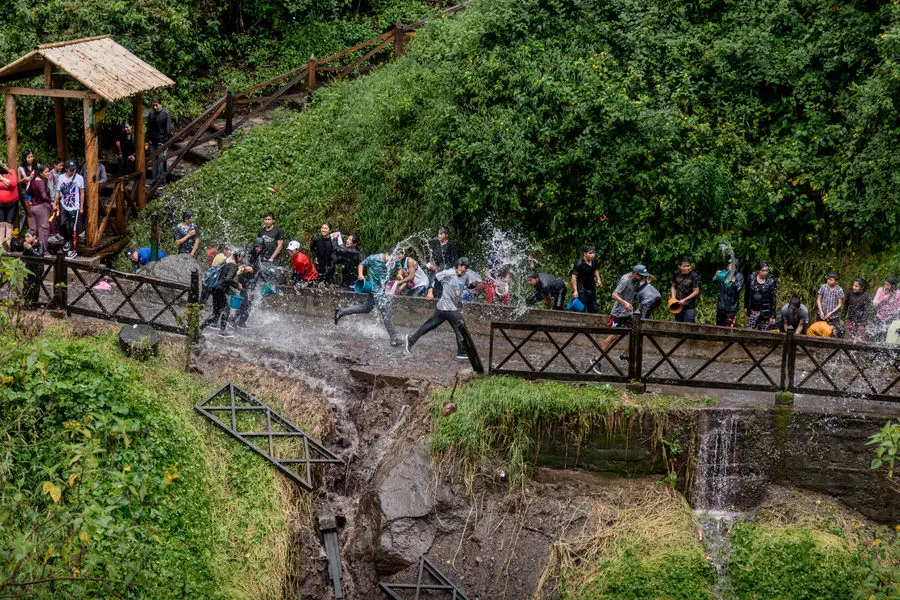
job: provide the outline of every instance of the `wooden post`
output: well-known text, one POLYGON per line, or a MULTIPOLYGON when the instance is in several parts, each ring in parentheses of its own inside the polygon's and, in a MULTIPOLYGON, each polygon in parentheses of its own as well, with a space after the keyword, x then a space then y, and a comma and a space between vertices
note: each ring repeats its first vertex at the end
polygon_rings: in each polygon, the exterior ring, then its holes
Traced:
POLYGON ((115 203, 117 228, 120 234, 124 235, 125 231, 126 221, 125 217, 124 196, 126 192, 124 181, 119 180, 116 185, 114 190, 115 198, 115 203))
POLYGON ((135 166, 136 170, 139 175, 134 184, 135 188, 132 197, 139 212, 145 208, 146 202, 146 164, 145 141, 145 124, 143 116, 142 94, 136 94, 133 98, 133 119, 135 135, 135 166))
POLYGON ((230 87, 228 87, 226 91, 226 96, 225 103, 226 101, 225 122, 225 135, 227 136, 233 134, 233 123, 234 101, 233 95, 230 87))
POLYGON ((97 179, 98 167, 98 156, 99 152, 97 132, 93 125, 93 99, 83 99, 83 106, 85 141, 85 189, 86 239, 88 247, 96 247, 99 243, 98 217, 99 209, 99 187, 97 179))
POLYGON ((18 148, 17 131, 16 104, 15 96, 11 94, 5 94, 5 136, 7 156, 6 157, 7 167, 12 171, 17 171, 18 166, 17 161, 18 148))
POLYGON ((316 90, 316 76, 317 62, 315 56, 311 54, 308 64, 308 74, 307 87, 310 92, 316 90))
POLYGON ((54 267, 53 306, 56 310, 66 310, 68 301, 67 286, 68 279, 67 266, 65 260, 65 256, 61 251, 56 255, 54 267))
POLYGON ((65 99, 61 98, 53 98, 55 120, 56 126, 56 144, 58 156, 64 160, 68 158, 68 149, 67 134, 65 118, 65 99))
POLYGON ((405 32, 399 19, 398 19, 395 25, 393 44, 393 56, 396 61, 403 53, 403 44, 405 32))
POLYGON ((151 221, 150 246, 150 261, 155 263, 158 259, 159 233, 158 223, 158 219, 155 215, 151 221))

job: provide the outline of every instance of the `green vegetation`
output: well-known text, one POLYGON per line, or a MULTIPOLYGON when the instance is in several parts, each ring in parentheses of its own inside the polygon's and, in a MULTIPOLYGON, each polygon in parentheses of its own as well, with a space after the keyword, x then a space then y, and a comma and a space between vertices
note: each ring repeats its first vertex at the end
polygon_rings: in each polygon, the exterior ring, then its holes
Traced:
POLYGON ((889 480, 893 481, 894 470, 897 457, 897 453, 900 448, 900 421, 888 421, 879 432, 871 437, 867 445, 873 445, 875 457, 870 465, 872 470, 884 469, 889 480))
POLYGON ((216 238, 220 214, 231 226, 234 240, 248 240, 258 223, 246 217, 274 207, 289 232, 312 231, 326 217, 360 233, 367 249, 383 247, 410 233, 451 222, 464 246, 474 247, 483 222, 526 232, 551 256, 567 263, 583 240, 596 242, 612 275, 641 258, 656 272, 668 273, 676 255, 691 253, 709 273, 722 262, 721 242, 730 241, 738 255, 785 265, 787 257, 826 256, 831 260, 885 250, 900 218, 894 175, 899 165, 893 104, 900 89, 899 5, 887 3, 821 3, 804 0, 711 1, 707 2, 483 0, 458 15, 420 30, 406 57, 358 81, 321 90, 309 111, 282 114, 271 126, 253 132, 219 159, 182 183, 170 202, 195 206, 216 238))
POLYGON ((690 508, 681 496, 666 487, 646 491, 645 496, 616 510, 613 520, 599 520, 596 529, 571 541, 553 543, 549 562, 539 587, 546 588, 552 579, 558 581, 560 600, 628 600, 638 598, 665 600, 713 600, 710 587, 715 577, 695 533, 695 524, 690 508))
MULTIPOLYGON (((434 424, 431 447, 433 453, 459 467, 470 488, 477 473, 487 473, 501 467, 508 472, 511 486, 522 485, 533 462, 542 437, 549 432, 564 439, 567 445, 577 450, 583 440, 595 433, 628 434, 632 424, 642 412, 649 413, 653 420, 653 431, 649 434, 652 446, 663 443, 662 437, 667 419, 666 408, 699 402, 689 398, 670 398, 648 395, 637 398, 626 397, 619 389, 604 385, 572 385, 554 382, 532 382, 510 377, 485 377, 470 381, 453 390, 440 390, 434 394, 431 407, 434 424), (447 402, 455 404, 455 411, 447 417, 441 414, 447 402)), ((669 449, 675 447, 675 442, 669 442, 669 449)))
POLYGON ((166 355, 141 363, 122 357, 115 345, 115 335, 108 333, 85 339, 70 338, 69 325, 55 325, 33 340, 14 334, 24 328, 3 328, 0 344, 0 593, 46 598, 128 597, 133 598, 281 598, 288 542, 285 521, 286 498, 274 470, 193 414, 193 407, 211 388, 172 368, 166 355))

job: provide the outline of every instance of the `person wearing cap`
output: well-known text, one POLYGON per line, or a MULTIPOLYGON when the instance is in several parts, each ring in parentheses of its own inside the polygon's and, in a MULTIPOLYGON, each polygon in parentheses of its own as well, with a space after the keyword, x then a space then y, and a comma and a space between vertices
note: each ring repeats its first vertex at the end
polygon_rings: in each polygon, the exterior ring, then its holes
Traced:
POLYGON ((74 160, 67 160, 65 164, 65 173, 60 176, 57 181, 57 190, 54 202, 59 210, 59 231, 64 240, 63 250, 69 258, 73 258, 77 255, 72 245, 79 230, 83 229, 84 213, 84 190, 85 186, 83 177, 77 174, 77 166, 74 160))
POLYGON ((435 273, 445 270, 456 268, 458 256, 455 246, 449 239, 449 235, 450 229, 446 226, 441 226, 438 231, 437 238, 430 240, 428 244, 431 256, 431 261, 426 265, 429 271, 429 276, 431 285, 426 297, 430 300, 436 295, 440 298, 442 294, 442 283, 437 280, 435 273))
MULTIPOLYGON (((146 265, 150 262, 151 254, 151 250, 148 246, 141 248, 129 248, 125 254, 134 267, 136 271, 140 271, 142 267, 146 265)), ((161 250, 158 250, 158 259, 166 258, 166 253, 161 250)))
POLYGON ((318 273, 308 256, 303 253, 299 242, 295 240, 291 240, 288 245, 287 249, 293 271, 291 280, 295 288, 302 287, 307 287, 316 282, 318 277, 318 273))
POLYGON ((791 326, 796 335, 803 334, 806 330, 809 323, 809 310, 801 301, 800 297, 792 297, 788 303, 783 306, 780 311, 781 316, 779 329, 786 333, 791 326))
POLYGON ((336 309, 334 315, 334 322, 337 326, 340 319, 346 316, 357 314, 368 314, 377 309, 390 338, 391 346, 399 346, 401 342, 397 336, 392 320, 390 302, 385 292, 390 270, 389 267, 393 266, 396 262, 389 253, 383 252, 382 253, 369 255, 357 266, 357 281, 366 282, 366 269, 372 287, 372 291, 365 293, 365 299, 362 304, 353 305, 343 309, 336 309))
POLYGON ((732 257, 727 265, 716 273, 715 280, 719 285, 719 289, 716 307, 716 326, 734 327, 738 310, 740 306, 740 293, 744 285, 744 279, 742 274, 738 272, 739 262, 737 258, 732 257))
MULTIPOLYGON (((644 264, 638 264, 633 267, 632 271, 621 276, 616 288, 612 293, 613 305, 610 319, 606 327, 619 328, 630 328, 633 324, 634 307, 633 303, 638 294, 644 280, 652 277, 644 264)), ((622 336, 608 335, 601 344, 602 352, 596 355, 591 369, 596 373, 601 374, 599 363, 604 353, 620 340, 622 336)), ((620 355, 620 359, 627 360, 629 353, 627 344, 620 355)))
POLYGON ((547 274, 531 271, 527 277, 527 283, 535 289, 534 293, 526 300, 526 304, 530 307, 535 305, 539 302, 543 302, 545 308, 555 310, 564 310, 565 306, 565 300, 567 292, 565 284, 562 280, 547 274))
POLYGON ((8 245, 12 238, 12 234, 18 210, 19 197, 18 190, 18 179, 16 173, 8 169, 4 163, 0 162, 0 249, 7 249, 8 245))
POLYGON ((839 313, 844 304, 845 294, 843 288, 837 284, 839 280, 839 274, 832 272, 827 275, 826 282, 821 285, 817 294, 817 302, 818 316, 819 320, 828 322, 831 326, 837 324, 839 320, 839 313))
POLYGON ((598 307, 596 291, 602 284, 596 261, 596 251, 594 245, 584 245, 583 250, 583 256, 574 265, 570 272, 573 295, 581 301, 585 308, 585 312, 594 314, 598 313, 598 307))
POLYGON ((745 288, 745 314, 748 318, 748 328, 766 331, 775 325, 775 317, 777 290, 777 281, 771 276, 768 264, 761 261, 757 266, 757 270, 745 288))
POLYGON ((190 210, 185 210, 182 214, 182 221, 174 227, 173 234, 175 243, 178 247, 178 254, 189 254, 194 257, 199 247, 199 228, 194 222, 194 212, 190 210))
POLYGON ((437 302, 436 309, 432 316, 421 325, 413 334, 406 336, 406 352, 410 353, 412 348, 422 336, 438 327, 445 322, 449 322, 456 336, 457 348, 456 359, 468 359, 468 354, 465 349, 461 329, 464 325, 463 316, 458 307, 459 299, 462 293, 464 277, 469 268, 470 264, 467 258, 462 257, 457 260, 456 267, 443 270, 435 274, 435 280, 441 283, 441 295, 437 302))
POLYGON ((691 260, 687 257, 682 257, 679 261, 678 270, 674 273, 671 288, 671 295, 683 308, 675 314, 675 320, 679 322, 685 322, 696 323, 695 302, 700 292, 699 276, 691 267, 691 260))

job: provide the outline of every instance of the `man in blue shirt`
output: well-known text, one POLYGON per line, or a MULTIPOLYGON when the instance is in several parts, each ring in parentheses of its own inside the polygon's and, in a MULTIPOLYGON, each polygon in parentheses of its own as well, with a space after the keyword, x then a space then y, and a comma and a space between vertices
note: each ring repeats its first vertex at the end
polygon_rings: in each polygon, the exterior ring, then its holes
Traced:
MULTIPOLYGON (((126 255, 133 265, 134 265, 136 272, 140 271, 142 267, 150 262, 151 250, 149 247, 137 248, 131 248, 126 251, 126 255)), ((158 259, 166 258, 166 253, 161 250, 158 250, 158 259)))
POLYGON ((389 274, 388 265, 392 265, 396 262, 389 253, 371 254, 359 263, 357 268, 358 282, 365 282, 364 269, 368 269, 368 280, 371 284, 371 291, 366 293, 363 303, 355 305, 342 309, 336 309, 334 315, 334 322, 336 326, 340 319, 345 316, 357 314, 368 314, 377 308, 391 341, 391 346, 399 346, 401 342, 397 337, 392 321, 390 306, 390 302, 385 293, 385 288, 389 274))

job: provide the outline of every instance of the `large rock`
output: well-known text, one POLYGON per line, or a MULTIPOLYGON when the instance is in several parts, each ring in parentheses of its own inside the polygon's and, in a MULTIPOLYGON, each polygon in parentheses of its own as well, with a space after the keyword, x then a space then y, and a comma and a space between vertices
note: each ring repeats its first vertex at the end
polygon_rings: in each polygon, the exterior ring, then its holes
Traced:
POLYGON ((201 268, 199 263, 196 258, 192 257, 188 254, 180 254, 176 255, 169 255, 156 262, 149 263, 141 269, 141 274, 155 277, 161 279, 180 282, 181 283, 189 284, 191 279, 191 273, 195 271, 201 272, 201 268))
POLYGON ((155 330, 148 326, 144 325, 125 325, 120 330, 118 337, 119 347, 128 355, 139 360, 143 360, 157 354, 160 342, 159 334, 155 330))

